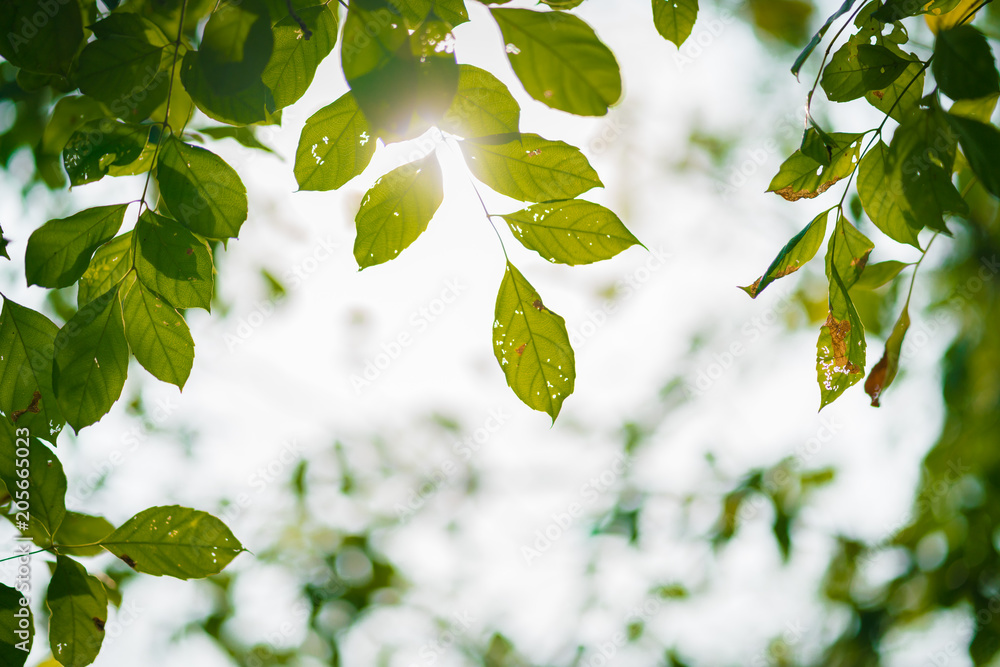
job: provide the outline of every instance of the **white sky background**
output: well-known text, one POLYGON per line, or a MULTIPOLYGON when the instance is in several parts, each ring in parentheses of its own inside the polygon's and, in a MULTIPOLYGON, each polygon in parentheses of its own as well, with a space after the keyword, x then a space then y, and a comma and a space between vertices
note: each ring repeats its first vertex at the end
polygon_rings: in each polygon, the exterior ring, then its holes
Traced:
MULTIPOLYGON (((914 357, 876 411, 858 386, 817 416, 816 326, 788 334, 785 315, 772 317, 806 272, 779 281, 754 302, 735 287, 759 276, 782 244, 842 192, 838 186, 818 202, 787 203, 763 190, 802 130, 795 123, 808 88, 787 72, 792 56, 769 57, 742 21, 720 22, 714 36, 707 23, 719 14, 706 7, 693 36, 710 42, 692 63, 679 68, 674 47, 655 34, 647 2, 586 2, 577 11, 616 53, 625 79, 625 99, 606 118, 584 119, 551 110, 527 98, 502 55, 502 42, 484 7, 469 2, 473 21, 456 29, 458 60, 485 67, 504 80, 523 106, 521 129, 582 147, 608 187, 583 196, 613 208, 653 254, 635 247, 598 266, 552 266, 502 232, 512 261, 575 332, 605 307, 604 289, 629 278, 637 284, 577 350, 577 386, 556 423, 520 404, 507 387, 490 345, 493 308, 504 265, 502 253, 453 149, 437 146, 446 174, 444 203, 425 234, 393 262, 359 272, 352 255, 353 218, 362 195, 379 175, 415 156, 408 145, 380 149, 369 171, 338 192, 294 194, 294 150, 305 118, 347 90, 335 56, 323 65, 308 96, 284 113, 283 127, 258 134, 284 157, 284 162, 224 142, 211 145, 237 169, 251 193, 250 217, 237 241, 217 257, 219 290, 229 316, 188 313, 197 347, 194 369, 184 393, 154 381, 135 363, 123 399, 140 390, 151 412, 160 401, 172 406, 155 433, 130 452, 128 434, 140 425, 119 403, 108 417, 58 448, 74 495, 87 495, 86 478, 116 450, 124 456, 106 485, 73 508, 104 514, 116 525, 147 506, 175 503, 220 512, 220 499, 247 494, 253 502, 228 524, 249 549, 260 552, 279 536, 291 509, 286 484, 291 465, 266 489, 255 483, 255 470, 279 460, 291 441, 310 461, 315 512, 334 530, 360 530, 376 517, 395 518, 394 506, 449 460, 460 469, 407 524, 378 532, 379 544, 412 584, 403 608, 378 611, 353 630, 344 645, 345 665, 372 665, 381 645, 399 647, 388 665, 421 664, 420 648, 440 633, 426 616, 472 615, 471 642, 501 630, 536 663, 569 664, 578 644, 589 647, 581 665, 623 628, 627 610, 648 600, 655 585, 677 583, 692 589, 693 599, 666 603, 648 619, 647 637, 617 655, 612 665, 649 665, 671 645, 695 665, 748 665, 790 626, 803 629, 802 651, 835 631, 814 601, 836 532, 876 542, 907 515, 922 455, 937 437, 941 414, 937 364, 949 337, 940 332, 914 357), (770 531, 771 511, 765 506, 713 560, 704 540, 719 512, 718 500, 750 467, 771 465, 790 455, 806 468, 837 466, 837 481, 817 495, 795 524, 793 558, 783 567, 770 531), (336 496, 338 468, 330 447, 338 438, 360 471, 373 464, 372 434, 380 434, 399 472, 356 504, 336 496), (648 494, 638 549, 616 536, 588 537, 595 521, 611 508, 623 484, 648 494), (609 467, 623 446, 619 429, 628 419, 658 427, 611 490, 587 503, 580 486, 609 467), (657 393, 673 376, 693 385, 735 342, 746 349, 697 400, 666 405, 657 393), (431 412, 456 418, 467 438, 498 410, 507 420, 468 464, 451 448, 456 437, 430 423, 431 412), (686 143, 693 126, 742 139, 733 163, 718 173, 686 143), (586 511, 542 556, 527 564, 520 549, 574 501, 586 511), (298 266, 307 275, 268 318, 254 316, 266 294, 258 272, 262 265, 280 278, 298 266), (349 380, 403 332, 414 340, 359 396, 349 380), (410 319, 440 295, 451 280, 464 290, 424 331, 410 319), (730 198, 721 199, 716 182, 763 155, 763 163, 730 198), (815 453, 802 453, 824 424, 835 426, 834 436, 815 453), (481 486, 474 496, 463 495, 464 478, 474 472, 481 486), (260 323, 231 350, 241 322, 260 323), (186 459, 179 432, 191 432, 192 456, 186 459), (670 254, 663 268, 646 269, 657 254, 670 254), (312 261, 332 241, 336 250, 325 261, 312 261), (702 493, 685 514, 680 498, 702 493), (783 144, 777 153, 763 148, 770 137, 783 144), (717 473, 704 460, 710 451, 717 459, 717 473), (675 169, 689 156, 693 169, 675 169)), ((199 584, 141 576, 124 594, 142 610, 124 635, 108 641, 96 664, 227 665, 229 660, 197 636, 169 644, 171 632, 205 612, 199 584)), ((36 306, 43 290, 23 288, 23 242, 37 224, 95 203, 137 198, 141 180, 106 179, 75 190, 60 212, 41 196, 22 203, 11 183, 0 184, 4 232, 17 243, 7 296, 36 306)), ((235 632, 255 639, 294 621, 287 646, 302 640, 288 573, 243 554, 229 568, 245 572, 235 632)), ((899 665, 963 638, 944 631, 921 643, 909 641, 899 665)), ((914 258, 867 226, 881 260, 914 258)), ((492 213, 514 211, 520 206, 480 187, 492 213)), ((843 115, 837 127, 870 127, 871 121, 843 115)), ((882 342, 869 337, 869 367, 881 356, 882 342)), ((433 664, 466 664, 449 652, 433 664)), ((918 284, 915 306, 928 301, 918 284)))

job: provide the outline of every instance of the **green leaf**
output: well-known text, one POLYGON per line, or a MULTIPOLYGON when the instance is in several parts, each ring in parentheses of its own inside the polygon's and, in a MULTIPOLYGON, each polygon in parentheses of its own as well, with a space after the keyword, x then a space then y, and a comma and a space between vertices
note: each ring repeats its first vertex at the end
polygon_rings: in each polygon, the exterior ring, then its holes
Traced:
POLYGON ((773 281, 796 271, 813 258, 821 245, 825 234, 830 208, 817 216, 784 246, 761 277, 749 286, 741 287, 751 298, 755 298, 773 281))
POLYGON ((982 98, 1000 92, 1000 81, 994 56, 986 39, 977 29, 969 25, 962 25, 942 32, 937 36, 931 69, 941 91, 954 100, 982 98))
POLYGON ((821 393, 821 409, 835 400, 848 388, 863 378, 866 359, 866 345, 863 325, 846 287, 834 265, 831 273, 830 292, 830 310, 826 323, 822 326, 817 345, 817 376, 821 393), (835 311, 844 311, 838 316, 835 311))
POLYGON ((30 609, 29 600, 18 591, 4 584, 0 584, 0 662, 7 667, 24 667, 31 649, 34 635, 33 616, 30 609))
POLYGON ((838 18, 851 9, 856 0, 846 0, 837 11, 829 17, 822 27, 817 32, 806 46, 800 53, 795 60, 791 69, 792 74, 798 77, 800 70, 813 51, 818 46, 833 23, 838 18))
POLYGON ((194 343, 187 324, 177 311, 150 291, 136 277, 128 278, 120 291, 126 338, 133 354, 141 365, 159 380, 173 384, 182 389, 190 373, 194 358, 194 343))
POLYGON ((589 25, 574 15, 558 12, 540 12, 523 9, 491 8, 491 12, 502 32, 509 61, 526 90, 533 98, 553 108, 584 116, 602 116, 622 97, 622 83, 618 63, 613 53, 603 44, 589 25))
POLYGON ((1000 197, 1000 132, 994 125, 982 123, 963 117, 947 114, 947 121, 957 134, 964 154, 975 174, 987 190, 995 196, 1000 197))
POLYGON ((3 231, 0 227, 0 257, 10 260, 10 257, 7 250, 8 240, 3 235, 3 231))
POLYGON ((357 235, 354 247, 354 255, 361 269, 392 260, 422 234, 443 200, 442 174, 436 155, 432 153, 424 158, 397 168, 380 178, 362 199, 360 209, 356 217, 357 235))
POLYGON ((72 186, 80 185, 99 180, 107 175, 111 166, 126 166, 139 159, 148 141, 151 126, 125 123, 110 119, 103 119, 88 122, 71 136, 63 151, 63 161, 72 186))
MULTIPOLYGON (((828 251, 826 259, 826 272, 832 287, 836 281, 833 276, 834 268, 839 282, 846 289, 850 289, 859 279, 866 266, 870 254, 875 245, 840 213, 828 246, 828 251)), ((843 318, 843 312, 838 309, 833 312, 839 318, 843 318)), ((831 304, 837 290, 831 289, 831 304)))
POLYGON ((82 92, 105 104, 116 117, 135 122, 145 119, 165 100, 169 84, 169 68, 173 58, 173 50, 164 48, 171 43, 154 23, 134 13, 112 13, 108 17, 89 26, 98 38, 86 46, 80 55, 74 79, 82 92))
POLYGON ((33 232, 28 241, 25 260, 25 271, 28 284, 51 288, 68 287, 81 278, 87 269, 95 250, 114 237, 122 224, 128 204, 95 207, 81 211, 67 218, 50 220, 33 232))
POLYGON ((50 647, 54 658, 66 667, 84 667, 93 663, 97 656, 104 638, 108 607, 108 598, 103 585, 96 577, 89 575, 84 567, 71 558, 60 554, 46 595, 46 604, 50 611, 49 632, 50 647))
POLYGON ((858 194, 865 211, 874 224, 885 234, 897 242, 908 244, 919 249, 917 222, 909 212, 909 206, 903 194, 902 183, 892 178, 888 160, 888 147, 880 139, 865 155, 860 162, 857 183, 858 194))
POLYGON ((238 127, 222 126, 220 127, 211 127, 198 129, 197 132, 217 140, 229 138, 233 139, 243 146, 248 148, 255 149, 274 154, 274 150, 260 141, 257 137, 253 127, 238 127))
POLYGON ((912 0, 886 0, 884 5, 872 13, 872 17, 885 23, 889 23, 913 16, 930 12, 940 14, 948 12, 958 4, 959 0, 931 0, 927 2, 919 2, 912 0))
POLYGON ((698 12, 698 0, 652 0, 654 24, 659 33, 666 39, 672 42, 679 48, 690 35, 695 24, 698 12))
POLYGON ((52 384, 52 358, 58 327, 42 314, 19 305, 5 297, 3 308, 0 312, 0 411, 19 428, 28 428, 32 435, 54 443, 65 422, 56 402, 52 384))
POLYGON ((886 343, 883 356, 871 370, 864 386, 866 392, 870 397, 872 407, 879 407, 881 394, 891 385, 898 371, 901 348, 905 335, 910 325, 910 318, 908 313, 909 297, 886 343))
POLYGON ((803 198, 813 198, 824 192, 835 183, 850 174, 854 169, 860 153, 863 134, 832 133, 828 135, 837 143, 837 149, 832 152, 830 165, 824 166, 817 161, 797 151, 782 164, 778 172, 769 185, 768 192, 774 192, 788 201, 796 201, 803 198))
POLYGON ((209 246, 176 221, 146 210, 140 217, 135 228, 137 246, 134 259, 138 279, 150 290, 160 296, 175 308, 185 308, 198 307, 210 310, 214 287, 212 256, 209 246))
POLYGON ((860 277, 850 289, 874 290, 883 286, 891 281, 905 268, 911 264, 893 260, 878 263, 866 265, 860 277))
POLYGON ((603 183, 579 149, 560 141, 549 141, 535 134, 495 135, 462 142, 461 146, 466 162, 476 178, 501 194, 526 202, 540 202, 563 199, 571 199, 595 187, 603 187, 603 183))
POLYGON ((232 95, 248 88, 261 79, 272 53, 274 37, 272 33, 269 13, 263 0, 228 0, 218 3, 205 26, 199 49, 199 61, 206 80, 219 95, 232 95))
POLYGON ((835 102, 845 102, 859 98, 869 91, 882 89, 888 86, 898 78, 910 63, 884 46, 857 42, 856 38, 852 38, 836 52, 824 70, 821 80, 821 84, 829 99, 835 102))
POLYGON ((244 549, 223 522, 208 513, 178 506, 162 506, 147 509, 134 516, 102 541, 101 545, 138 572, 159 576, 165 575, 180 579, 201 578, 218 573, 244 549))
POLYGON ((989 123, 996 108, 1000 94, 992 94, 981 98, 960 100, 953 103, 949 109, 948 113, 954 115, 978 121, 984 123, 989 123))
POLYGON ((471 138, 510 133, 517 133, 519 129, 520 107, 505 85, 489 72, 471 65, 461 64, 459 68, 458 89, 450 107, 444 115, 439 128, 462 137, 471 138))
POLYGON ((0 17, 0 54, 13 65, 34 72, 67 75, 72 62, 84 40, 81 8, 78 0, 65 0, 55 3, 44 0, 19 0, 15 2, 5 2, 0 17))
POLYGON ((103 549, 97 544, 114 530, 114 526, 106 518, 67 510, 53 541, 58 547, 59 554, 74 556, 94 556, 103 553, 103 549), (93 546, 72 546, 74 545, 95 545, 93 546))
POLYGON ((234 94, 222 94, 210 84, 201 65, 199 52, 190 51, 185 53, 180 68, 180 79, 185 89, 198 108, 209 117, 220 122, 235 125, 245 125, 270 122, 277 109, 270 89, 260 80, 248 87, 234 94))
MULTIPOLYGON (((51 544, 51 536, 57 533, 66 513, 65 500, 67 481, 61 463, 51 450, 36 439, 31 438, 0 443, 0 476, 9 493, 15 500, 13 507, 19 512, 24 512, 44 529, 47 544, 51 544), (17 456, 18 450, 27 447, 26 455, 17 456)), ((19 514, 12 519, 21 519, 19 514)))
POLYGON ((185 143, 172 136, 162 141, 156 168, 156 176, 163 200, 169 210, 189 229, 208 238, 224 239, 238 236, 240 228, 247 218, 248 208, 246 189, 236 172, 221 158, 208 150, 185 143))
POLYGON ((374 155, 376 144, 365 118, 351 93, 346 93, 333 103, 319 110, 308 119, 302 131, 296 153, 294 173, 300 189, 321 191, 339 188, 364 171, 374 155))
POLYGON ((547 412, 554 422, 560 411, 563 401, 573 392, 575 379, 575 359, 563 318, 544 306, 540 296, 517 269, 508 261, 496 302, 493 330, 494 353, 509 385, 520 400, 533 409, 547 412))
POLYGON ((103 105, 93 98, 81 95, 69 95, 61 98, 56 102, 42 135, 42 149, 45 153, 57 155, 62 153, 71 136, 88 121, 97 120, 107 117, 107 112, 103 105))
POLYGON ((515 237, 527 248, 535 251, 549 261, 573 265, 587 264, 611 258, 631 246, 641 244, 614 213, 603 206, 582 200, 572 199, 537 204, 517 212, 501 216, 507 223, 515 237))
POLYGON ((271 89, 276 107, 280 109, 292 104, 302 97, 312 82, 319 63, 331 52, 336 42, 338 27, 337 14, 327 4, 298 10, 298 15, 312 34, 307 40, 296 18, 288 15, 273 26, 274 44, 272 54, 262 74, 263 83, 271 89))
POLYGON ((886 114, 898 122, 902 122, 910 115, 917 111, 923 94, 925 74, 923 65, 915 55, 903 52, 903 57, 909 61, 902 74, 881 90, 870 90, 865 93, 865 98, 873 107, 886 114))
POLYGON ((116 287, 81 308, 60 330, 55 341, 56 351, 53 372, 54 383, 59 406, 68 423, 78 432, 83 428, 100 420, 111 408, 120 396, 127 374, 129 350, 125 336, 121 310, 116 287))
POLYGON ((93 257, 88 268, 80 279, 77 300, 78 306, 83 306, 108 291, 122 280, 131 267, 132 263, 131 247, 132 243, 132 230, 116 237, 99 248, 93 257))

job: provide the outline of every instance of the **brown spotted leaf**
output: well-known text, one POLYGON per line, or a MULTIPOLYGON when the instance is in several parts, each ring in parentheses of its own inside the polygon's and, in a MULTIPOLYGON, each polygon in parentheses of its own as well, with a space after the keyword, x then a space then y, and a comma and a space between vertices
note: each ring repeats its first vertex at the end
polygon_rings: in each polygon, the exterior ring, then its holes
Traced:
POLYGON ((768 192, 774 192, 790 202, 805 198, 813 198, 824 192, 835 183, 851 174, 857 163, 860 154, 862 134, 832 133, 830 135, 837 147, 831 151, 830 164, 826 166, 799 151, 792 154, 782 165, 768 187, 768 192))
POLYGON ((821 394, 821 409, 836 399, 849 387, 856 383, 863 377, 866 360, 866 344, 864 334, 864 326, 835 265, 832 269, 832 277, 830 285, 830 311, 826 322, 821 329, 817 347, 817 376, 821 394), (842 305, 845 315, 838 318, 835 314, 838 308, 838 303, 842 305))
POLYGON ((749 286, 741 287, 750 297, 754 298, 773 281, 796 271, 813 258, 821 245, 825 234, 828 216, 830 208, 814 218, 811 222, 785 245, 762 276, 749 286))
POLYGON ((884 354, 880 360, 872 369, 864 385, 865 391, 871 398, 871 405, 879 408, 881 394, 888 388, 893 381, 898 371, 901 348, 905 335, 910 325, 910 318, 908 312, 909 299, 903 309, 886 343, 884 354))

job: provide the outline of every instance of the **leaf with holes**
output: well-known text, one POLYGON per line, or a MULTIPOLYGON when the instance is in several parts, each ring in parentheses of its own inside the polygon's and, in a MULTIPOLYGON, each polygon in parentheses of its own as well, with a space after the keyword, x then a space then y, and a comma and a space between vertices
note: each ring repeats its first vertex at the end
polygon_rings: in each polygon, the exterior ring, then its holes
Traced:
POLYGON ((690 35, 695 24, 698 12, 698 0, 652 0, 654 24, 659 34, 679 47, 685 42, 690 35))
POLYGON ((159 576, 170 576, 180 579, 201 578, 221 572, 244 548, 224 523, 208 513, 178 506, 162 506, 149 508, 137 514, 101 541, 101 545, 138 572, 159 576))
POLYGON ((134 275, 126 279, 120 291, 126 338, 133 354, 141 365, 159 380, 173 384, 182 390, 190 373, 194 358, 194 343, 186 322, 175 309, 150 291, 134 275))
POLYGON ((75 186, 99 180, 109 173, 111 167, 122 167, 130 165, 140 159, 149 139, 151 126, 126 123, 111 119, 101 119, 86 123, 71 135, 63 151, 63 160, 71 185, 75 186))
POLYGON ((52 288, 68 287, 81 278, 86 271, 94 253, 98 248, 113 238, 123 223, 128 204, 92 207, 63 219, 50 220, 33 232, 28 241, 25 259, 25 273, 28 284, 52 288))
POLYGON ((521 401, 533 409, 546 412, 555 422, 564 400, 573 392, 575 379, 575 361, 564 319, 547 308, 536 291, 517 269, 508 261, 496 302, 493 330, 494 353, 510 387, 521 401))
POLYGON ((882 89, 893 83, 909 65, 909 61, 891 51, 885 46, 877 44, 857 43, 858 34, 836 52, 823 72, 821 84, 829 99, 835 102, 845 102, 862 97, 869 91, 882 89))
POLYGON ((866 345, 863 325, 846 287, 834 267, 831 274, 830 289, 830 311, 827 319, 821 330, 817 345, 817 377, 821 393, 821 409, 835 400, 848 388, 863 378, 866 359, 866 345))
POLYGON ((614 213, 603 206, 582 200, 572 199, 537 204, 520 211, 502 216, 517 239, 525 246, 550 261, 573 265, 587 264, 611 258, 631 246, 641 244, 614 213))
POLYGON ((46 604, 50 611, 49 632, 50 647, 54 658, 66 667, 84 667, 93 663, 103 642, 108 614, 108 596, 101 581, 88 573, 84 567, 71 558, 59 554, 56 561, 56 566, 46 594, 46 604))
POLYGON ((353 95, 348 92, 329 105, 314 113, 307 121, 302 131, 296 153, 294 173, 300 189, 319 191, 337 189, 364 171, 372 159, 376 146, 375 138, 370 134, 370 128, 353 95))
POLYGON ((824 192, 836 182, 848 176, 854 169, 860 153, 862 134, 840 133, 832 133, 828 135, 837 143, 838 148, 832 152, 830 164, 824 167, 817 161, 797 151, 784 162, 770 184, 768 190, 775 193, 789 201, 795 201, 805 198, 813 198, 824 192))
POLYGON ((354 246, 354 256, 362 269, 394 259, 424 232, 443 199, 442 173, 436 157, 433 153, 426 157, 393 170, 378 180, 362 199, 360 209, 356 217, 357 236, 354 246))

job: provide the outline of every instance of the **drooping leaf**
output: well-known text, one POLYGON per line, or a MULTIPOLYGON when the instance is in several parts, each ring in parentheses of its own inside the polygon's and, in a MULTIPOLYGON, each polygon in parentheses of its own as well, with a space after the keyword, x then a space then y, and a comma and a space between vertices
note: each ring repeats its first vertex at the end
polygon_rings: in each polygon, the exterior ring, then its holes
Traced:
POLYGON ((906 69, 911 62, 890 51, 886 46, 859 42, 853 37, 836 52, 824 70, 821 80, 821 84, 829 100, 836 102, 844 102, 860 98, 870 91, 883 89, 895 81, 906 69))
POLYGON ((271 29, 270 17, 266 4, 261 0, 225 0, 218 3, 205 26, 199 49, 199 61, 206 80, 219 95, 233 95, 248 88, 260 80, 271 56, 274 38, 271 29))
POLYGON ((34 635, 33 616, 31 612, 29 600, 18 591, 0 582, 0 659, 3 665, 11 667, 25 667, 33 642, 34 635))
MULTIPOLYGON (((66 513, 65 504, 67 481, 61 463, 49 448, 33 438, 27 438, 17 441, 0 442, 0 477, 12 497, 21 501, 26 500, 26 514, 45 531, 45 543, 50 544, 51 536, 57 533, 66 513), (18 451, 27 448, 26 456, 18 456, 18 451), (18 461, 26 462, 26 466, 18 465, 18 461)), ((15 524, 22 532, 25 527, 19 526, 15 515, 15 524)), ((23 503, 18 509, 22 512, 24 507, 23 503)))
POLYGON ((520 107, 505 85, 489 72, 471 65, 461 64, 459 68, 458 89, 450 107, 441 120, 441 129, 466 138, 471 138, 519 132, 520 107))
POLYGON ((240 228, 247 218, 248 208, 246 189, 236 172, 222 159, 208 150, 188 144, 172 136, 163 139, 156 165, 156 176, 164 202, 170 211, 189 229, 205 237, 223 239, 238 236, 240 228))
POLYGON ((528 93, 537 100, 551 107, 583 116, 602 116, 621 98, 622 84, 618 63, 610 49, 603 44, 589 25, 576 16, 562 12, 541 12, 524 9, 492 8, 491 12, 502 32, 509 61, 528 93))
POLYGON ((136 271, 139 279, 147 288, 167 301, 172 307, 179 308, 199 307, 209 310, 214 289, 214 280, 211 250, 208 245, 174 220, 158 215, 147 210, 140 216, 135 229, 137 247, 134 259, 136 271))
POLYGON ((582 200, 570 199, 537 204, 520 211, 502 216, 517 239, 526 247, 537 252, 544 258, 550 261, 573 265, 587 264, 611 258, 631 246, 641 244, 614 213, 603 206, 582 200))
POLYGON ((962 25, 942 32, 937 36, 931 68, 940 90, 953 100, 982 98, 1000 92, 1000 77, 994 56, 984 35, 971 25, 962 25))
POLYGON ((666 39, 673 42, 678 48, 688 39, 695 24, 698 12, 698 0, 652 0, 654 24, 659 33, 666 39))
POLYGON ((57 399, 61 412, 76 432, 100 420, 111 408, 121 395, 127 373, 128 361, 128 346, 125 336, 117 288, 113 289, 85 305, 60 329, 55 342, 56 351, 53 368, 53 380, 57 399))
POLYGON ((112 239, 98 249, 94 255, 87 270, 80 279, 77 298, 78 306, 82 306, 105 293, 120 282, 132 266, 131 246, 132 242, 132 230, 112 239))
POLYGON ((142 282, 132 276, 127 278, 120 291, 126 338, 133 354, 141 365, 159 380, 173 384, 182 389, 190 373, 194 358, 194 343, 187 324, 177 311, 145 287, 142 282))
POLYGON ((1000 197, 1000 131, 994 125, 981 122, 947 113, 947 121, 957 135, 964 154, 974 172, 985 188, 995 196, 1000 197))
POLYGON ((87 269, 95 250, 114 237, 122 224, 128 204, 95 207, 81 211, 67 218, 50 220, 33 232, 28 241, 25 260, 25 273, 28 284, 52 288, 68 287, 81 278, 87 269))
POLYGON ((755 298, 773 281, 796 271, 813 258, 821 245, 825 235, 830 209, 817 216, 784 246, 761 277, 749 286, 741 287, 751 298, 755 298))
POLYGON ((307 120, 299 140, 294 171, 299 187, 304 190, 329 190, 339 188, 364 171, 372 159, 376 146, 375 138, 371 135, 368 123, 351 93, 346 93, 333 103, 319 110, 307 120))
POLYGON ((828 135, 836 142, 838 148, 832 152, 830 164, 825 167, 815 160, 797 151, 784 162, 770 184, 768 190, 775 193, 789 201, 796 201, 803 198, 813 198, 824 192, 835 183, 850 174, 854 169, 861 150, 861 142, 862 134, 832 133, 828 135))
POLYGON ((888 147, 880 139, 865 155, 860 162, 857 183, 858 194, 865 211, 874 224, 884 233, 894 240, 919 248, 917 221, 909 214, 910 208, 904 197, 902 183, 892 178, 888 162, 888 147))
POLYGON ((53 541, 58 547, 59 554, 73 556, 93 556, 101 554, 104 550, 96 543, 114 531, 114 527, 106 518, 71 511, 67 510, 53 541))
POLYGON ((0 312, 0 407, 6 419, 15 423, 18 428, 28 428, 32 435, 53 443, 65 422, 56 402, 52 384, 52 358, 58 327, 42 314, 19 305, 5 297, 3 308, 0 312))
POLYGON ((821 409, 835 400, 848 388, 863 378, 866 359, 866 344, 863 325, 849 294, 834 265, 831 272, 830 293, 830 311, 827 319, 821 330, 817 345, 817 376, 821 393, 821 409))
POLYGON ((798 77, 800 71, 802 67, 811 54, 820 43, 834 21, 852 8, 856 0, 845 0, 836 12, 830 16, 824 24, 811 39, 804 49, 800 53, 795 60, 791 69, 792 74, 798 77))
POLYGON ((378 180, 362 199, 360 209, 356 217, 357 235, 354 247, 354 255, 361 269, 392 260, 422 234, 443 200, 443 190, 441 169, 435 154, 431 153, 426 157, 393 170, 378 180))
POLYGON ((466 162, 476 178, 501 194, 526 202, 540 202, 563 199, 571 199, 595 187, 603 187, 603 183, 580 150, 561 141, 550 141, 533 134, 495 136, 463 141, 461 146, 466 162))
POLYGON ((200 578, 219 573, 236 556, 244 550, 240 543, 224 523, 208 513, 178 506, 150 507, 137 514, 101 541, 101 545, 138 572, 159 576, 171 576, 179 579, 200 578))
POLYGON ((546 307, 537 292, 516 268, 508 262, 496 301, 493 339, 495 356, 506 377, 508 384, 521 401, 533 409, 547 412, 554 422, 560 411, 563 401, 573 392, 575 379, 575 359, 563 318, 546 307))
POLYGON ((84 39, 81 8, 78 0, 62 0, 58 2, 49 2, 45 0, 19 0, 15 2, 5 2, 0 17, 0 55, 13 65, 34 72, 62 75, 66 75, 84 39))
POLYGON ((263 83, 271 89, 276 107, 280 109, 290 105, 300 99, 312 82, 317 68, 322 60, 332 51, 337 38, 338 24, 336 12, 328 4, 302 9, 297 12, 299 18, 312 33, 307 40, 297 19, 289 14, 273 26, 274 44, 271 56, 262 74, 263 83))
POLYGON ((908 312, 909 298, 906 303, 886 343, 883 356, 871 370, 864 384, 865 391, 871 398, 871 405, 879 408, 881 394, 891 385, 898 371, 901 348, 905 335, 910 325, 910 318, 908 312))
POLYGON ((876 290, 890 282, 904 269, 911 264, 894 260, 890 260, 873 264, 867 264, 864 269, 860 277, 850 289, 876 290))
POLYGON ((269 122, 277 110, 271 90, 259 79, 248 87, 233 94, 225 95, 217 91, 208 81, 200 61, 200 54, 195 51, 185 52, 180 68, 180 80, 198 109, 214 120, 233 125, 246 125, 269 122))
POLYGON ((84 567, 68 556, 58 555, 56 567, 46 594, 46 604, 50 611, 49 640, 53 656, 65 667, 84 667, 93 663, 96 658, 104 639, 107 616, 108 598, 103 585, 96 577, 89 575, 84 567))

